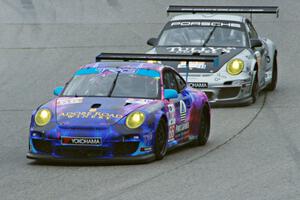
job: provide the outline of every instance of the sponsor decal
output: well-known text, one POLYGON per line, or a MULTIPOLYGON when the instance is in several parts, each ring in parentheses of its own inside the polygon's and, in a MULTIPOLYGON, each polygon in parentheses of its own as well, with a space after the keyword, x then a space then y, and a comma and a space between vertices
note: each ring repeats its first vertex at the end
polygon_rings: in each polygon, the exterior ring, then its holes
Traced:
POLYGON ((224 27, 237 28, 241 28, 241 24, 237 23, 227 22, 209 21, 178 21, 176 22, 172 22, 170 25, 171 27, 176 26, 185 26, 183 27, 190 26, 213 26, 224 27))
POLYGON ((97 108, 92 108, 88 111, 91 112, 96 112, 97 110, 97 108))
POLYGON ((168 113, 167 111, 168 122, 169 128, 168 141, 172 141, 174 140, 175 132, 175 126, 176 122, 175 113, 175 105, 173 104, 168 104, 168 113))
POLYGON ((168 142, 173 141, 175 138, 175 133, 176 125, 175 124, 170 126, 169 127, 169 131, 168 142))
MULTIPOLYGON (((189 62, 189 66, 188 64, 190 70, 197 69, 203 69, 205 70, 207 66, 205 62, 189 62)), ((186 67, 187 63, 184 61, 183 61, 179 63, 177 67, 178 68, 186 68, 187 66, 186 67)))
POLYGON ((126 103, 139 104, 146 104, 151 102, 154 100, 148 99, 138 99, 130 98, 126 100, 126 103))
POLYGON ((208 88, 208 83, 206 82, 192 82, 188 84, 190 85, 190 86, 194 88, 208 88))
POLYGON ((168 104, 168 110, 167 114, 168 120, 168 124, 169 126, 174 124, 176 123, 175 112, 175 105, 173 104, 168 104))
POLYGON ((179 133, 185 131, 189 129, 189 122, 186 122, 182 124, 176 126, 176 133, 179 133))
POLYGON ((58 98, 57 101, 57 106, 59 106, 71 104, 78 104, 83 102, 83 98, 81 97, 73 97, 75 98, 71 97, 72 98, 68 97, 60 97, 62 98, 58 98))
POLYGON ((235 47, 169 47, 165 49, 167 49, 169 53, 184 54, 191 54, 195 53, 206 54, 216 54, 221 51, 221 52, 225 53, 229 53, 233 50, 237 50, 236 49, 235 47))
POLYGON ((88 111, 90 112, 68 112, 64 113, 64 112, 59 114, 59 117, 64 117, 70 119, 75 118, 88 119, 86 118, 93 119, 106 119, 108 120, 112 118, 120 119, 123 118, 123 115, 119 114, 108 113, 96 112, 92 112, 88 111))
POLYGON ((152 147, 141 147, 140 150, 144 152, 147 151, 152 151, 152 147))
POLYGON ((61 140, 62 144, 75 145, 100 145, 101 143, 101 138, 95 138, 79 137, 62 137, 61 140))
POLYGON ((183 123, 186 119, 186 106, 184 102, 185 101, 180 100, 180 118, 183 123))

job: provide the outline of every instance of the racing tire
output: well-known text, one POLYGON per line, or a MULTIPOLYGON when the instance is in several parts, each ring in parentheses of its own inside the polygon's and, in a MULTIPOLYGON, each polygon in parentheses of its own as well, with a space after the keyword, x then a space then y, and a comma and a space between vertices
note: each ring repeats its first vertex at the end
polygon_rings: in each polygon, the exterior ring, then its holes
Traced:
POLYGON ((202 146, 206 144, 208 140, 210 133, 210 115, 209 111, 208 106, 205 106, 202 111, 201 114, 199 126, 199 132, 196 143, 197 146, 202 146))
POLYGON ((275 55, 273 61, 272 77, 271 83, 266 87, 267 92, 268 91, 274 91, 276 88, 278 76, 277 60, 277 55, 275 55))
POLYGON ((160 120, 160 121, 156 130, 155 144, 154 149, 155 156, 156 160, 162 160, 165 156, 167 152, 167 139, 168 141, 167 132, 167 128, 166 123, 164 120, 160 120))
POLYGON ((253 82, 252 87, 251 95, 252 99, 252 103, 255 103, 258 97, 259 93, 259 88, 258 79, 257 75, 256 75, 253 82))

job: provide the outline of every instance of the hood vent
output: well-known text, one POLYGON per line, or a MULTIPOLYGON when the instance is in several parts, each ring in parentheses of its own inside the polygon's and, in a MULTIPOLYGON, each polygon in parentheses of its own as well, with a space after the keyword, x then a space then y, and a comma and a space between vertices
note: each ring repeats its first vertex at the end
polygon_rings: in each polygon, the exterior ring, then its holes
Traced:
POLYGON ((93 108, 97 108, 101 107, 101 104, 94 104, 90 107, 93 108))
POLYGON ((132 104, 133 103, 126 102, 124 106, 127 106, 132 104))

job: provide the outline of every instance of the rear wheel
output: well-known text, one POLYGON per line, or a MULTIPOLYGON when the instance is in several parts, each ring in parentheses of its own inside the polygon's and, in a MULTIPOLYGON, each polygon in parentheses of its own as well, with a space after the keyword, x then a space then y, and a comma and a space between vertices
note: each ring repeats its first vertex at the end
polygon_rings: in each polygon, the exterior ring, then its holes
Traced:
POLYGON ((255 103, 258 97, 259 91, 259 87, 258 83, 257 72, 253 82, 251 95, 252 99, 252 103, 255 103))
POLYGON ((200 123, 199 132, 197 140, 197 145, 202 146, 206 144, 208 140, 210 133, 210 116, 209 109, 206 105, 201 112, 200 123))
POLYGON ((277 83, 278 72, 277 65, 277 57, 275 54, 273 61, 272 77, 271 83, 266 87, 266 90, 271 91, 275 90, 277 83))
POLYGON ((164 120, 160 120, 160 121, 156 130, 155 144, 154 151, 156 159, 159 160, 163 159, 166 154, 167 150, 167 129, 166 124, 164 120))

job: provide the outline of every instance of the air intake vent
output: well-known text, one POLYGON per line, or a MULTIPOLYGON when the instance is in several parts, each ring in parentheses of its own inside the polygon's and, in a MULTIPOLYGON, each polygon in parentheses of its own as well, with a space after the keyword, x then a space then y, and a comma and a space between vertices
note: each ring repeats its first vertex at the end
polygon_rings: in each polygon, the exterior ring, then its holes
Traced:
POLYGON ((90 107, 93 108, 97 108, 101 107, 101 104, 94 104, 90 107))

